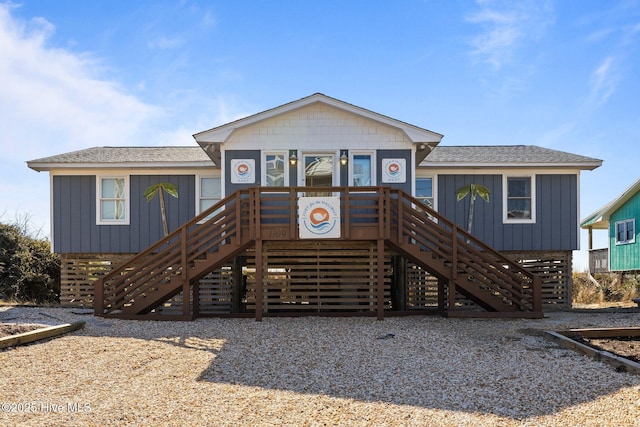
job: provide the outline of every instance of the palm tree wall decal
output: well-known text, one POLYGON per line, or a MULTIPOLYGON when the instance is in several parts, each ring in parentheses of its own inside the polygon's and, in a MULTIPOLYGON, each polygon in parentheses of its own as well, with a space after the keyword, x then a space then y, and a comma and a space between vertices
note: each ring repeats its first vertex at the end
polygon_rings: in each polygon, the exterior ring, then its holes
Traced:
POLYGON ((467 223, 467 231, 470 235, 472 229, 474 210, 474 205, 476 197, 479 196, 488 203, 489 201, 490 190, 486 187, 482 185, 478 184, 471 184, 460 187, 457 191, 457 201, 461 201, 463 199, 468 195, 470 195, 470 204, 467 223))
POLYGON ((158 194, 159 196, 160 208, 164 234, 165 238, 169 234, 168 229, 167 219, 164 198, 164 192, 178 199, 178 187, 174 184, 166 182, 161 182, 150 186, 145 190, 144 195, 148 203, 152 201, 154 197, 158 194))

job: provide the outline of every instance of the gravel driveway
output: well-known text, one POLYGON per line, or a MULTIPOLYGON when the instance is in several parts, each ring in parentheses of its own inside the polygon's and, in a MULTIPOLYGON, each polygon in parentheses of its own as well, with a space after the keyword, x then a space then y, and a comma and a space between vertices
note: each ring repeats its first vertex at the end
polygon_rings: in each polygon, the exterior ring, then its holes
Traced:
POLYGON ((550 312, 542 320, 479 320, 416 316, 388 318, 381 322, 371 318, 265 318, 262 323, 249 319, 202 319, 192 322, 122 321, 76 314, 73 309, 0 307, 0 322, 57 324, 82 320, 87 322, 84 329, 55 339, 0 352, 0 425, 108 426, 112 425, 319 426, 347 425, 362 426, 640 426, 640 376, 617 372, 603 363, 562 348, 544 336, 543 331, 591 327, 640 326, 640 312, 636 308, 613 313, 550 312))

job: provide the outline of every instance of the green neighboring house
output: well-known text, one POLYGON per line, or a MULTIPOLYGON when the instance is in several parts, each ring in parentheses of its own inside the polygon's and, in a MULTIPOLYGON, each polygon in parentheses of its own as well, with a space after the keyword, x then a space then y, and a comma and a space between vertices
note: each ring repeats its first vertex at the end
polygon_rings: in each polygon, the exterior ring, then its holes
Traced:
POLYGON ((638 233, 637 221, 640 217, 640 178, 618 197, 580 222, 580 228, 589 230, 590 271, 595 272, 609 271, 620 272, 640 270, 640 237, 638 233), (609 234, 608 245, 608 257, 605 250, 594 250, 592 246, 592 233, 594 229, 607 229, 609 234))

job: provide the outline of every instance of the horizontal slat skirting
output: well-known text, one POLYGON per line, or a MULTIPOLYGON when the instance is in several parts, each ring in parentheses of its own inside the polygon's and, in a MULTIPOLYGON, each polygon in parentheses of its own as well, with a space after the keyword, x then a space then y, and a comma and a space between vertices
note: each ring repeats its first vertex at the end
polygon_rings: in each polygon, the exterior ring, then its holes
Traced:
MULTIPOLYGON (((504 252, 507 257, 517 262, 524 268, 540 277, 542 286, 542 301, 545 306, 555 306, 562 307, 570 305, 572 260, 571 252, 558 251, 548 252, 534 252, 504 252)), ((437 306, 437 279, 416 265, 409 263, 407 269, 407 308, 417 308, 437 306)), ((456 307, 477 308, 476 304, 457 294, 456 299, 456 307)))
MULTIPOLYGON (((375 242, 301 242, 282 242, 265 242, 262 253, 264 274, 263 283, 263 308, 266 312, 293 311, 375 311, 377 306, 378 266, 375 242)), ((385 308, 390 308, 391 292, 391 253, 384 253, 384 267, 385 275, 383 279, 384 289, 383 295, 385 308)), ((247 279, 246 310, 255 310, 255 276, 249 272, 247 279)), ((255 271, 255 258, 251 257, 247 261, 247 271, 255 271)))

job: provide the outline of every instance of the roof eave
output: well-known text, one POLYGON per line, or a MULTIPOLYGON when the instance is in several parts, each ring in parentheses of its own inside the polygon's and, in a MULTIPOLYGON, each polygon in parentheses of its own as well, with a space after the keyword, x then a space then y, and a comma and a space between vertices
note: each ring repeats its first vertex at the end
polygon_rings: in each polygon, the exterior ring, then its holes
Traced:
MULTIPOLYGON (((640 178, 639 178, 619 196, 601 208, 589 217, 586 218, 596 217, 596 215, 600 215, 603 221, 606 221, 608 229, 609 217, 637 193, 640 189, 640 178)), ((582 228, 582 222, 581 225, 582 228)))
POLYGON ((437 168, 458 168, 462 169, 481 168, 556 168, 588 170, 592 170, 602 165, 602 162, 580 163, 554 163, 538 162, 534 163, 516 162, 473 163, 467 162, 429 162, 428 160, 423 162, 419 165, 420 167, 437 168))
POLYGON ((235 130, 239 128, 251 125, 314 103, 320 102, 370 119, 402 130, 414 144, 426 143, 437 145, 443 137, 441 134, 418 127, 366 109, 327 96, 322 94, 317 93, 310 96, 240 119, 230 123, 194 134, 193 136, 200 146, 204 148, 210 144, 219 144, 224 143, 235 130))
POLYGON ((57 169, 122 169, 127 168, 132 169, 146 169, 169 168, 173 169, 180 168, 199 168, 215 166, 212 161, 199 161, 195 162, 122 162, 104 163, 100 162, 88 163, 73 163, 51 162, 27 162, 27 166, 32 169, 39 172, 57 169))

